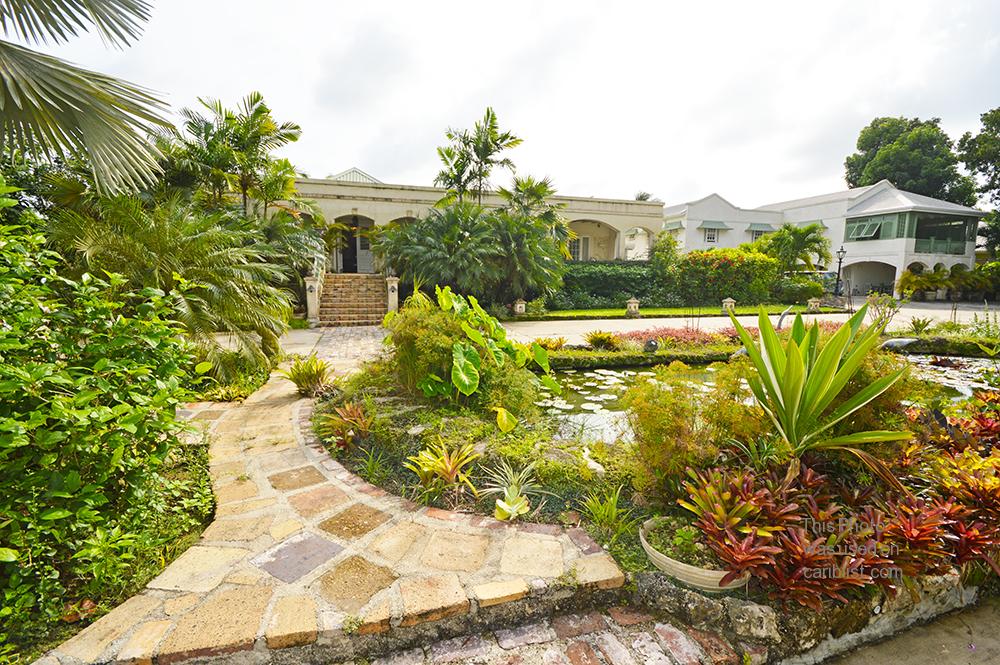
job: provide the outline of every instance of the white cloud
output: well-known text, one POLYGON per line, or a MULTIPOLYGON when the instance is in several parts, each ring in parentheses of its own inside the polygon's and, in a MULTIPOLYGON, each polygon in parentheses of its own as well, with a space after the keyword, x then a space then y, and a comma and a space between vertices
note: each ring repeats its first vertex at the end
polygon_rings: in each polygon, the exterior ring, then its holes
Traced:
POLYGON ((193 105, 198 96, 218 97, 232 105, 249 90, 261 90, 279 118, 301 123, 304 137, 285 153, 304 170, 318 177, 355 165, 388 182, 429 184, 437 170, 434 151, 448 126, 470 126, 487 104, 494 106, 503 124, 526 140, 512 155, 521 172, 552 176, 562 193, 626 198, 642 188, 671 203, 718 191, 737 204, 750 205, 842 188, 843 158, 851 151, 859 129, 876 115, 939 116, 953 138, 977 126, 979 114, 998 104, 996 83, 1000 62, 1000 6, 988 0, 802 3, 798 2, 506 2, 352 3, 246 0, 160 0, 144 37, 127 51, 108 51, 92 37, 49 50, 96 69, 124 77, 159 91, 175 106, 193 105))

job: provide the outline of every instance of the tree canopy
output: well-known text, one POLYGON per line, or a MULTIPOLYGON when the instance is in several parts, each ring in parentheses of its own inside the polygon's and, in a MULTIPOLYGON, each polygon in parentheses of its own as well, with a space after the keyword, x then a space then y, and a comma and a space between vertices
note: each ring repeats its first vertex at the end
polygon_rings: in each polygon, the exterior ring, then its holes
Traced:
POLYGON ((860 187, 874 184, 885 178, 901 189, 965 205, 973 205, 975 201, 975 184, 972 178, 959 172, 953 142, 941 128, 939 118, 926 119, 898 117, 878 117, 860 131, 856 146, 857 151, 845 159, 845 179, 850 187, 860 187))
MULTIPOLYGON (((994 205, 1000 205, 1000 106, 981 115, 982 129, 975 135, 969 131, 961 137, 958 144, 959 154, 967 169, 979 179, 979 191, 994 205)), ((983 219, 979 233, 985 240, 985 248, 994 258, 1000 246, 1000 216, 995 210, 983 219)))
POLYGON ((766 234, 754 244, 756 249, 778 260, 781 271, 786 272, 798 270, 815 270, 817 263, 827 267, 831 260, 830 243, 821 224, 815 223, 802 226, 786 223, 775 232, 766 234))

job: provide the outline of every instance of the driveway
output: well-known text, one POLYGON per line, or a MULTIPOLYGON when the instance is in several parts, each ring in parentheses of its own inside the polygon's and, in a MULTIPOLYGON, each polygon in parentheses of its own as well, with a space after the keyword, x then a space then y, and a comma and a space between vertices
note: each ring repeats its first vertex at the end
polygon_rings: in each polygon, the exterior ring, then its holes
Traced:
MULTIPOLYGON (((584 336, 595 329, 610 332, 627 332, 659 327, 685 328, 689 327, 710 331, 726 328, 732 325, 728 317, 714 316, 710 317, 683 317, 661 318, 527 321, 513 321, 504 324, 514 339, 524 342, 540 337, 565 337, 570 344, 582 344, 584 336)), ((984 306, 967 303, 958 303, 953 311, 951 303, 908 303, 899 312, 891 325, 890 329, 906 329, 912 317, 931 318, 939 322, 948 321, 953 319, 963 323, 971 321, 974 315, 984 316, 984 306)), ((808 320, 846 321, 848 314, 818 314, 806 316, 808 320)), ((745 326, 756 326, 757 316, 741 316, 737 319, 745 326)), ((772 315, 769 319, 776 324, 780 316, 772 315)), ((990 313, 999 311, 994 307, 990 313)))

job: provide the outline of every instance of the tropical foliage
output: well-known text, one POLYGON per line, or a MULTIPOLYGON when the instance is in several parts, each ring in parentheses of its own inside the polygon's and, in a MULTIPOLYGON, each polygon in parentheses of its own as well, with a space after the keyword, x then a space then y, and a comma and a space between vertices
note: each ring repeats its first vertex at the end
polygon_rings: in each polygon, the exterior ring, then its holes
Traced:
POLYGON ((814 323, 808 330, 797 314, 789 336, 783 346, 767 315, 759 316, 759 346, 734 316, 730 315, 757 374, 747 380, 757 402, 769 417, 779 438, 786 445, 786 453, 796 460, 810 451, 843 450, 858 456, 886 481, 898 486, 898 482, 876 458, 856 447, 860 444, 909 439, 911 434, 905 431, 863 431, 835 437, 831 431, 836 425, 873 401, 903 376, 905 368, 877 379, 839 404, 834 403, 868 355, 877 345, 885 322, 862 329, 867 309, 865 304, 828 340, 821 342, 819 326, 814 323))
POLYGON ((959 172, 953 142, 941 127, 939 117, 928 120, 900 117, 878 117, 860 131, 857 142, 857 151, 845 159, 845 179, 850 187, 861 187, 875 184, 885 178, 901 189, 965 205, 974 205, 976 184, 972 178, 959 172))
POLYGON ((0 559, 0 642, 22 643, 39 637, 66 612, 64 605, 120 601, 174 555, 174 540, 198 527, 211 514, 212 500, 203 449, 177 445, 183 427, 174 414, 195 372, 193 350, 175 321, 170 297, 155 289, 133 290, 121 275, 99 277, 86 273, 73 280, 57 273, 61 258, 43 248, 44 237, 7 225, 0 230, 0 384, 0 559))
MULTIPOLYGON (((0 39, 0 135, 8 150, 15 148, 39 158, 85 157, 99 191, 110 193, 125 188, 136 189, 153 183, 157 170, 157 150, 145 137, 152 129, 169 125, 163 118, 164 105, 152 93, 139 86, 73 65, 63 60, 0 39)), ((139 37, 142 25, 150 16, 150 4, 144 0, 27 0, 0 4, 0 27, 7 34, 35 44, 63 43, 93 28, 108 45, 124 47, 139 37)))
POLYGON ((832 259, 830 251, 830 242, 825 234, 823 224, 814 223, 801 226, 789 223, 785 223, 776 231, 763 235, 754 245, 757 250, 778 260, 781 272, 790 272, 798 270, 816 271, 817 265, 828 266, 832 259))

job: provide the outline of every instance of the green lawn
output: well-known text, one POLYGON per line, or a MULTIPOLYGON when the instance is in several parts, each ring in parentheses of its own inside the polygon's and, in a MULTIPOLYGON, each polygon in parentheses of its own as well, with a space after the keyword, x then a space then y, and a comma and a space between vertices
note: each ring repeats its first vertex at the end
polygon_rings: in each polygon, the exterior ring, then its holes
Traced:
MULTIPOLYGON (((598 319, 626 318, 626 311, 623 307, 612 309, 560 310, 547 312, 543 315, 518 317, 519 320, 598 319)), ((721 307, 704 306, 700 307, 680 307, 640 308, 640 312, 643 318, 666 317, 684 318, 689 317, 724 316, 721 307)), ((737 315, 756 315, 762 307, 770 314, 781 314, 789 305, 774 304, 760 306, 749 305, 745 306, 736 306, 735 310, 737 315)), ((820 312, 827 313, 834 313, 844 311, 836 308, 823 307, 820 312)), ((792 312, 806 312, 806 305, 794 305, 792 312)))

